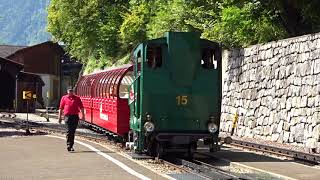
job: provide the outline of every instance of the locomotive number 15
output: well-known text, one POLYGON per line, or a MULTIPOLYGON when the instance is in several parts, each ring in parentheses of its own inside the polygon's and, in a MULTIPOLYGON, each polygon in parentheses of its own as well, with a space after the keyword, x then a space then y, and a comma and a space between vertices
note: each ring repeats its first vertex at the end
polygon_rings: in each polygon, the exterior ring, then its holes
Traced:
POLYGON ((178 96, 176 97, 177 103, 178 106, 184 105, 187 105, 188 103, 188 96, 178 96))

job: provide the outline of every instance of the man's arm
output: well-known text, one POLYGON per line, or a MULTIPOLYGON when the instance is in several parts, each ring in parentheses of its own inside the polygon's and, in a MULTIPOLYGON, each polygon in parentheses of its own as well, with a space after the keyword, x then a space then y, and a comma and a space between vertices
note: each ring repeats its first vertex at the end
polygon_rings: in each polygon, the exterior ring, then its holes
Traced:
POLYGON ((63 96, 60 102, 59 110, 58 117, 58 122, 61 123, 62 119, 62 115, 65 103, 64 100, 63 96))
POLYGON ((82 114, 81 120, 85 120, 84 108, 79 109, 81 110, 81 114, 82 114))
POLYGON ((58 119, 59 124, 60 124, 62 120, 62 116, 63 110, 59 108, 58 119))
POLYGON ((85 120, 84 107, 82 102, 80 98, 79 99, 79 108, 81 112, 81 116, 82 114, 81 120, 85 120))

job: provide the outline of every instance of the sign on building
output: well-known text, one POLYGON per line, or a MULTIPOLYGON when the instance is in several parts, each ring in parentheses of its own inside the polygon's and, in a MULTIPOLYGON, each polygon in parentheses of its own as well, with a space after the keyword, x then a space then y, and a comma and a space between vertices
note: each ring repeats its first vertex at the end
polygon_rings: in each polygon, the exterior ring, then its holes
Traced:
POLYGON ((31 91, 23 91, 23 98, 24 100, 28 100, 32 99, 33 95, 31 91))

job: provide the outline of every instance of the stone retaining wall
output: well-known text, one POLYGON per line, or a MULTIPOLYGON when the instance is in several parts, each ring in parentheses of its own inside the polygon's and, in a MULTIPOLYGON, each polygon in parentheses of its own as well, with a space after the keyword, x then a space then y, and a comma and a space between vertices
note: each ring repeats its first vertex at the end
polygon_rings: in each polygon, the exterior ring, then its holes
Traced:
POLYGON ((234 49, 228 52, 222 61, 227 62, 224 78, 221 125, 220 127, 222 132, 231 132, 233 118, 235 113, 239 112, 239 118, 236 130, 235 135, 242 137, 256 138, 286 143, 291 143, 299 145, 303 145, 309 148, 320 148, 320 34, 314 34, 263 44, 253 46, 243 49, 234 49))

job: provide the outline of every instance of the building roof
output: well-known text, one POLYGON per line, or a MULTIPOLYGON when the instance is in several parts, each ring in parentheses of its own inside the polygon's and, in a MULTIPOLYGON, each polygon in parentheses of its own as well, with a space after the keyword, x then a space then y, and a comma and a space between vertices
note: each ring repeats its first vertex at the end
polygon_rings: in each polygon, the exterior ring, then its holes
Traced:
POLYGON ((8 59, 0 57, 0 63, 3 64, 12 64, 20 68, 21 69, 25 66, 22 64, 8 59))
POLYGON ((19 50, 28 47, 26 46, 22 46, 6 45, 0 45, 0 57, 6 58, 7 57, 19 50))
POLYGON ((64 54, 65 53, 62 47, 57 43, 55 43, 51 41, 46 41, 35 45, 22 48, 21 48, 17 50, 13 53, 7 56, 8 59, 9 57, 9 59, 15 55, 21 53, 43 46, 52 46, 56 51, 62 53, 60 54, 64 54))

